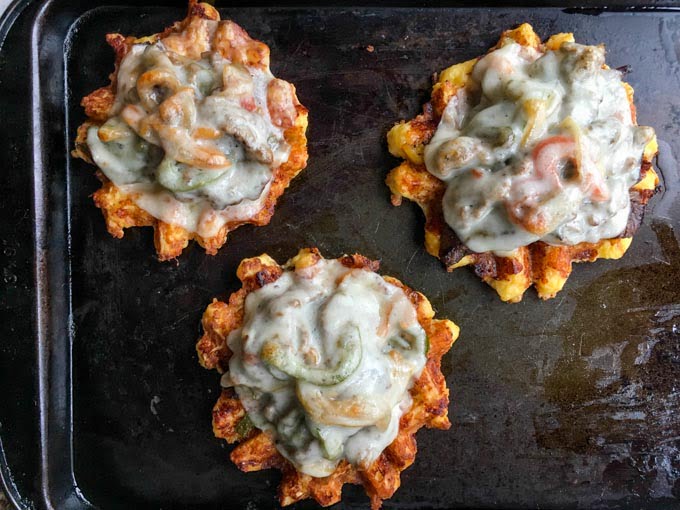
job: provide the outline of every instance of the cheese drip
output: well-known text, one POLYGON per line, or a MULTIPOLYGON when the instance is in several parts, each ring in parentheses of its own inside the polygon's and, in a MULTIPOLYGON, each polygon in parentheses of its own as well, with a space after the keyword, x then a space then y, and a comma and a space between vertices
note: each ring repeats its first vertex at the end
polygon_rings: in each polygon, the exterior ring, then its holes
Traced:
MULTIPOLYGON (((248 220, 262 209, 273 178, 273 170, 287 160, 291 149, 284 139, 284 129, 272 122, 268 106, 268 94, 273 86, 285 89, 289 97, 292 92, 289 84, 274 78, 268 67, 255 67, 232 63, 217 51, 203 53, 199 59, 191 59, 171 51, 161 42, 133 45, 120 63, 116 79, 116 98, 109 120, 101 126, 91 126, 88 131, 87 142, 92 158, 104 174, 143 209, 156 218, 208 238, 216 235, 225 223, 248 220)), ((218 21, 200 20, 213 32, 218 29, 218 21)))
POLYGON ((620 72, 606 68, 604 47, 565 43, 558 50, 542 52, 516 43, 510 43, 487 54, 476 63, 467 83, 447 105, 435 135, 424 150, 427 171, 447 182, 447 189, 443 198, 443 211, 446 222, 468 248, 475 252, 493 251, 502 254, 540 240, 551 244, 572 245, 615 237, 624 231, 630 211, 629 189, 639 180, 643 149, 654 136, 653 128, 636 126, 620 72))
POLYGON ((427 344, 425 332, 418 322, 415 308, 402 290, 371 271, 347 268, 335 260, 322 260, 309 267, 285 272, 279 279, 249 294, 246 300, 243 326, 229 335, 227 343, 233 354, 222 382, 223 386, 234 387, 252 423, 273 436, 277 450, 300 471, 315 477, 329 476, 343 458, 357 466, 368 467, 397 436, 400 418, 411 406, 410 388, 425 367, 427 344))

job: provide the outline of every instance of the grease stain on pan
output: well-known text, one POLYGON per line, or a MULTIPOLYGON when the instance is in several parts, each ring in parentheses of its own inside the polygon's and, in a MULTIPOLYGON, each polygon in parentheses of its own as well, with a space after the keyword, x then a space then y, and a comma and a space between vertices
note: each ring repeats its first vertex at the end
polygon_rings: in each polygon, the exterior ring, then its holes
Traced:
MULTIPOLYGON (((611 494, 623 491, 638 497, 680 497, 680 353, 680 287, 676 279, 680 271, 680 246, 672 226, 657 221, 652 226, 665 259, 645 265, 615 269, 594 280, 580 292, 572 319, 557 331, 563 339, 564 354, 543 381, 548 406, 534 417, 535 437, 539 446, 548 449, 566 449, 584 455, 584 465, 591 462, 585 455, 606 457, 606 466, 599 476, 611 494), (602 303, 607 305, 607 313, 603 313, 602 303)), ((576 474, 583 468, 573 467, 576 474)))

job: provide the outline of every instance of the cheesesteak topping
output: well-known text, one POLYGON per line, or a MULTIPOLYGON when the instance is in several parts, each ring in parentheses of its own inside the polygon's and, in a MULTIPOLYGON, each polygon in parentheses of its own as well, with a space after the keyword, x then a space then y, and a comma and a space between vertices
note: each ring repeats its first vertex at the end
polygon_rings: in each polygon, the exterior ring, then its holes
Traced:
MULTIPOLYGON (((205 237, 212 237, 225 223, 246 220, 262 209, 275 169, 288 159, 290 151, 283 132, 295 121, 294 89, 290 84, 273 76, 267 66, 234 63, 232 53, 240 47, 214 45, 220 49, 196 55, 180 44, 184 34, 180 33, 150 44, 134 44, 120 62, 116 78, 115 101, 108 120, 101 126, 90 126, 87 135, 87 144, 93 159, 105 175, 118 187, 133 198, 137 205, 162 221, 179 226, 205 237)), ((184 30, 203 30, 211 40, 218 41, 221 32, 234 26, 233 22, 199 19, 184 30)), ((245 51, 255 42, 249 39, 244 42, 245 51)))
POLYGON ((425 149, 425 161, 428 171, 448 183, 442 206, 445 219, 466 247, 476 252, 494 251, 501 254, 540 240, 552 244, 572 245, 616 237, 624 231, 630 211, 629 189, 638 181, 644 146, 654 137, 653 128, 636 126, 620 72, 605 67, 605 48, 566 42, 559 49, 542 52, 513 42, 491 52, 477 62, 467 83, 447 105, 435 135, 425 149))
POLYGON ((286 271, 275 281, 249 294, 246 299, 243 326, 229 335, 227 344, 233 353, 222 381, 223 387, 234 387, 250 419, 255 426, 272 434, 279 452, 301 472, 316 477, 329 476, 342 459, 366 468, 397 436, 401 417, 412 405, 409 389, 425 367, 428 346, 425 332, 418 322, 415 308, 403 290, 370 271, 348 268, 336 260, 321 260, 306 268, 286 271))

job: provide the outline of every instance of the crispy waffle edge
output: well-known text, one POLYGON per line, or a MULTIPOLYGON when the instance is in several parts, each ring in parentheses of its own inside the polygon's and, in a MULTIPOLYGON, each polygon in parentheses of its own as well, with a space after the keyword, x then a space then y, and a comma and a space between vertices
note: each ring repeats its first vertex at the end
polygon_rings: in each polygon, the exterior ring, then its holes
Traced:
MULTIPOLYGON (((388 174, 386 182, 391 191, 393 205, 399 205, 403 197, 416 202, 425 214, 425 245, 428 252, 441 260, 449 272, 463 266, 472 266, 476 274, 493 288, 502 300, 508 302, 519 302, 528 288, 534 285, 540 299, 551 299, 562 289, 570 274, 574 262, 592 262, 599 258, 616 259, 622 257, 632 242, 632 237, 642 221, 645 205, 658 189, 659 179, 651 163, 659 148, 655 138, 645 148, 642 160, 640 179, 630 190, 632 209, 627 228, 621 237, 601 240, 597 243, 583 243, 572 246, 553 246, 539 241, 518 249, 511 256, 501 257, 490 252, 474 253, 467 249, 444 220, 441 203, 446 184, 425 170, 423 150, 433 135, 446 105, 460 87, 464 86, 478 58, 448 67, 436 77, 430 101, 423 108, 423 113, 410 121, 397 123, 387 134, 389 153, 405 160, 388 174)), ((574 42, 573 33, 554 34, 543 44, 531 25, 524 23, 516 28, 503 32, 498 43, 492 50, 514 41, 520 44, 536 48, 557 49, 565 42, 574 42)), ((634 120, 635 112, 632 87, 624 82, 634 120)))
MULTIPOLYGON (((290 183, 306 166, 308 158, 306 132, 308 121, 308 111, 299 102, 294 92, 294 97, 297 116, 292 126, 284 130, 284 136, 291 148, 288 160, 274 170, 274 178, 262 209, 250 219, 226 223, 214 237, 203 237, 178 226, 163 222, 137 206, 132 197, 123 192, 98 170, 96 174, 103 186, 92 195, 95 205, 102 210, 108 232, 114 237, 123 238, 125 228, 151 226, 154 230, 154 244, 160 261, 173 259, 179 256, 191 240, 195 240, 210 255, 214 255, 226 242, 228 233, 245 224, 264 225, 268 224, 274 212, 276 202, 290 183)), ((82 99, 81 103, 88 118, 78 129, 73 156, 93 164, 86 143, 87 129, 92 125, 100 125, 108 119, 109 112, 115 101, 115 80, 120 62, 132 45, 140 43, 152 43, 168 37, 178 38, 180 33, 195 20, 205 19, 220 21, 219 12, 209 4, 190 0, 187 18, 175 23, 160 33, 141 38, 127 37, 113 33, 106 36, 108 44, 113 48, 116 55, 114 72, 110 76, 111 84, 94 91, 82 99)), ((269 63, 269 48, 263 43, 252 39, 236 24, 237 36, 248 38, 248 42, 258 45, 258 52, 248 52, 249 64, 269 63)), ((197 36, 197 31, 188 30, 184 39, 191 43, 191 38, 197 36)), ((212 42, 209 47, 217 48, 212 42)))
MULTIPOLYGON (((270 435, 257 429, 245 432, 238 427, 246 413, 233 390, 224 388, 212 412, 213 431, 216 437, 224 439, 229 443, 238 443, 229 456, 239 469, 246 472, 272 468, 281 469, 282 479, 278 491, 280 505, 285 506, 310 497, 323 506, 329 506, 341 500, 343 484, 362 484, 371 501, 371 508, 375 510, 400 487, 400 473, 414 462, 417 449, 415 434, 421 427, 447 429, 451 426, 448 417, 449 392, 441 368, 441 360, 458 336, 459 329, 451 320, 434 320, 434 311, 424 295, 409 288, 396 279, 385 275, 384 280, 403 289, 416 308, 418 320, 427 333, 430 343, 426 366, 410 391, 413 401, 413 407, 401 417, 397 437, 367 470, 362 470, 344 461, 326 478, 316 478, 298 472, 276 449, 270 435)), ((228 369, 228 363, 231 353, 226 342, 229 333, 242 325, 245 299, 249 293, 279 278, 286 268, 301 268, 310 266, 323 258, 316 248, 302 250, 283 267, 267 255, 245 259, 239 265, 237 275, 243 287, 231 295, 227 303, 214 299, 202 317, 203 335, 196 344, 199 361, 203 367, 216 370, 221 373, 228 369)), ((338 258, 346 267, 377 271, 378 263, 357 254, 338 258)))

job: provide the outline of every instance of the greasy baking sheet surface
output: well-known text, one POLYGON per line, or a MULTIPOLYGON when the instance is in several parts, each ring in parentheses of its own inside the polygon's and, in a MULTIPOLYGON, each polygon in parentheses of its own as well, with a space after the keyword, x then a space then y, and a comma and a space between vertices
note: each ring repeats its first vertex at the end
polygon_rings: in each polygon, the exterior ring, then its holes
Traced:
MULTIPOLYGON (((132 229, 120 241, 110 238, 89 196, 99 186, 89 165, 69 159, 73 337, 73 418, 74 478, 84 498, 101 508, 223 508, 229 504, 256 509, 275 507, 276 472, 242 474, 228 461, 228 447, 211 436, 210 411, 219 390, 219 378, 198 366, 194 349, 201 313, 214 295, 224 296, 238 287, 235 272, 239 259, 267 252, 282 263, 304 246, 317 246, 327 258, 355 251, 382 261, 381 269, 428 295, 439 316, 452 318, 461 328, 461 337, 442 363, 451 393, 451 431, 420 431, 417 462, 403 474, 402 487, 384 507, 578 507, 631 508, 652 503, 672 509, 680 503, 680 252, 680 202, 677 167, 673 154, 680 154, 680 17, 675 13, 607 13, 596 16, 551 9, 292 9, 224 8, 219 11, 271 46, 273 73, 295 84, 301 101, 310 111, 310 163, 282 198, 270 226, 239 228, 215 258, 193 245, 174 264, 155 261, 151 229, 132 229), (502 304, 493 291, 464 269, 448 274, 423 248, 421 212, 411 202, 393 209, 383 179, 395 162, 387 153, 384 134, 396 120, 412 118, 426 100, 433 72, 483 53, 506 27, 529 21, 541 36, 572 30, 578 42, 607 44, 609 66, 631 66, 626 78, 635 88, 639 123, 657 128, 663 193, 652 200, 646 219, 624 259, 579 265, 556 299, 541 303, 530 290, 519 305, 502 304)), ((182 9, 102 7, 88 12, 70 30, 66 46, 68 133, 72 139, 84 116, 78 104, 80 97, 106 82, 114 58, 103 37, 108 30, 137 35, 155 32, 183 15, 182 9)), ((344 508, 363 508, 368 503, 359 488, 345 488, 344 508)))

